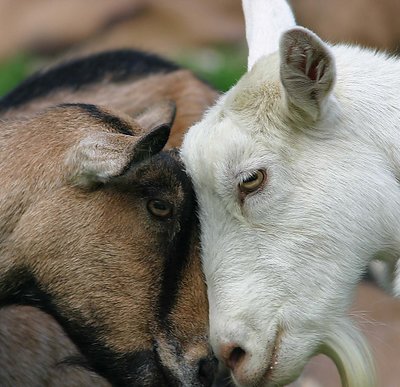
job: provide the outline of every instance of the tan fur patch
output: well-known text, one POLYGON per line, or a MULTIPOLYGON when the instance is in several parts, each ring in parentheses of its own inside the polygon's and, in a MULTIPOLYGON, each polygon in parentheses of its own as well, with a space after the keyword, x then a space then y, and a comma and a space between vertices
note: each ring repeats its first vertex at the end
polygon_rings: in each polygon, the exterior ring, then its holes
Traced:
MULTIPOLYGON (((146 161, 131 172, 131 183, 121 190, 118 185, 105 186, 101 189, 85 190, 70 185, 65 160, 67 151, 91 132, 110 133, 112 129, 75 105, 50 109, 29 119, 6 121, 0 124, 2 152, 0 156, 0 172, 3 178, 0 190, 0 224, 8 223, 0 237, 3 242, 0 246, 0 275, 11 273, 14 268, 22 267, 28 269, 59 311, 76 324, 92 328, 98 340, 115 353, 123 354, 153 349, 154 340, 158 337, 172 338, 156 321, 158 303, 165 261, 170 240, 181 230, 179 221, 173 218, 167 221, 160 221, 149 215, 144 197, 134 186, 147 178, 145 188, 154 183, 160 185, 155 197, 172 202, 177 208, 185 198, 185 193, 171 171, 158 167, 146 172, 146 161), (157 176, 167 180, 160 184, 157 176)), ((179 349, 189 356, 183 365, 197 376, 198 361, 211 353, 208 343, 208 307, 198 251, 193 244, 188 265, 184 271, 171 319, 174 339, 179 342, 179 349)), ((126 118, 137 134, 132 137, 142 138, 142 132, 130 119, 126 118)))
POLYGON ((180 146, 184 134, 188 128, 202 117, 204 111, 216 100, 218 93, 196 78, 189 70, 179 70, 171 73, 151 75, 142 79, 111 84, 106 83, 92 85, 77 91, 62 90, 54 93, 50 96, 38 98, 15 109, 9 111, 2 117, 7 118, 23 117, 39 111, 50 106, 62 103, 90 103, 98 105, 104 105, 130 115, 135 115, 157 101, 170 100, 175 102, 177 106, 177 112, 175 120, 167 146, 167 149, 180 146))

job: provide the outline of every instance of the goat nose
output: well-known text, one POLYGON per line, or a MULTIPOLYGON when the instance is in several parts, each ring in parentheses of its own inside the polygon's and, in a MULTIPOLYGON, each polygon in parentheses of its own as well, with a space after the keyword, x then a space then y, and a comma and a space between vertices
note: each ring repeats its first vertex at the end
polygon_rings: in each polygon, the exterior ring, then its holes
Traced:
POLYGON ((200 383, 201 386, 207 387, 211 387, 213 383, 217 373, 218 365, 218 360, 214 357, 201 358, 198 364, 198 379, 200 383))
POLYGON ((228 368, 229 368, 234 372, 237 367, 243 362, 246 356, 246 351, 243 349, 238 345, 234 343, 226 343, 228 344, 223 344, 220 348, 220 355, 222 359, 228 368))

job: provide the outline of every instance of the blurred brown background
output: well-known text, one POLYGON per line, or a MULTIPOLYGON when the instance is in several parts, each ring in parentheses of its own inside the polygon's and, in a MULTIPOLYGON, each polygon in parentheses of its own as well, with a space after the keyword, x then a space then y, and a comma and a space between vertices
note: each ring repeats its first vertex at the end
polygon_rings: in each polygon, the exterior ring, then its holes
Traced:
MULTIPOLYGON (((73 47, 79 50, 99 50, 123 46, 142 48, 172 56, 195 47, 205 47, 216 44, 238 43, 243 39, 244 28, 240 0, 234 0, 80 0, 0 0, 0 59, 4 59, 22 51, 37 52, 50 52, 73 47)), ((323 38, 334 42, 341 41, 355 42, 364 45, 391 50, 397 50, 400 37, 400 2, 396 0, 291 0, 298 23, 312 29, 323 38)))
MULTIPOLYGON (((3 93, 35 68, 56 58, 113 48, 132 47, 156 52, 174 59, 202 73, 221 89, 225 89, 237 79, 245 69, 246 52, 244 36, 244 27, 240 0, 49 0, 0 0, 0 93, 3 93)), ((291 0, 298 23, 312 29, 323 38, 333 42, 346 41, 396 52, 399 48, 400 34, 400 0, 291 0)))

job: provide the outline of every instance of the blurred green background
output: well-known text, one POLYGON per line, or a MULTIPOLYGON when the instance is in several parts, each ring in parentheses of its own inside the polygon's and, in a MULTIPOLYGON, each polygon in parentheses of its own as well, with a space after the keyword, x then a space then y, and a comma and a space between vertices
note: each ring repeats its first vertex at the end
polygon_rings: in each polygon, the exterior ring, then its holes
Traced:
MULTIPOLYGON (((225 91, 229 89, 241 76, 246 70, 247 51, 243 47, 226 45, 208 49, 201 49, 179 56, 173 60, 177 63, 194 71, 198 76, 207 81, 218 90, 225 91)), ((26 54, 18 54, 0 64, 0 96, 5 94, 33 72, 41 67, 47 61, 44 57, 26 54)))
POLYGON ((0 63, 0 94, 1 96, 18 84, 22 80, 26 77, 32 72, 34 68, 35 58, 31 56, 27 55, 20 54, 6 60, 2 63, 0 63))

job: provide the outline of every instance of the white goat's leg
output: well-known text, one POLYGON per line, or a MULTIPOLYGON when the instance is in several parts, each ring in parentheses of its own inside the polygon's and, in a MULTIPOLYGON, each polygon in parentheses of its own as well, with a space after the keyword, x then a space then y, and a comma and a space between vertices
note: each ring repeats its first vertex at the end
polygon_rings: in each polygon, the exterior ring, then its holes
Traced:
POLYGON ((293 13, 286 0, 242 0, 242 4, 244 13, 246 29, 246 36, 249 50, 248 63, 248 70, 250 70, 254 64, 260 57, 274 52, 278 50, 280 35, 286 30, 296 25, 293 13))

